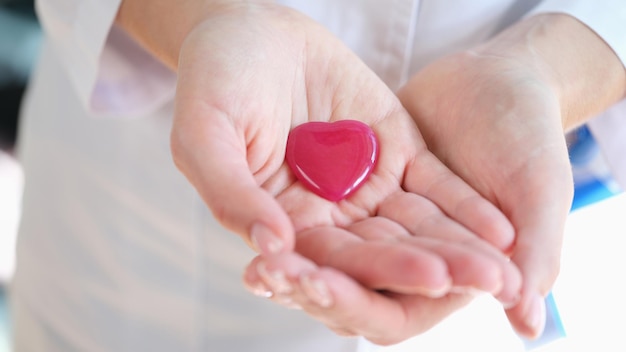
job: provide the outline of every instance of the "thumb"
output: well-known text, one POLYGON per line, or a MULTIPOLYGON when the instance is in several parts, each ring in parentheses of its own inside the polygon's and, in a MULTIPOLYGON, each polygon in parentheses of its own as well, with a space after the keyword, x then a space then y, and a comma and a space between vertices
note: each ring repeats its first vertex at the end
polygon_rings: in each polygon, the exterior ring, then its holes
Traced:
POLYGON ((258 185, 249 167, 246 157, 246 142, 236 131, 230 119, 222 112, 209 107, 205 104, 188 104, 182 108, 180 103, 176 109, 176 114, 171 135, 171 148, 174 162, 196 189, 216 218, 224 227, 238 234, 254 249, 263 254, 275 254, 293 249, 295 238, 293 226, 287 214, 271 194, 258 185))

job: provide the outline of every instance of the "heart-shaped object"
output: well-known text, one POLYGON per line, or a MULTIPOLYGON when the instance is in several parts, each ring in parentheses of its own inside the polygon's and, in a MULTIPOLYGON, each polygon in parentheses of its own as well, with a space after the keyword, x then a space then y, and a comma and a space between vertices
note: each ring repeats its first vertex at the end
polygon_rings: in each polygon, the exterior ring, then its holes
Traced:
POLYGON ((366 180, 374 168, 377 161, 379 145, 375 134, 369 126, 361 122, 353 120, 342 120, 333 123, 323 122, 310 122, 299 125, 291 131, 287 141, 286 158, 287 162, 299 181, 312 191, 322 197, 332 201, 338 201, 345 198, 357 190, 366 180))

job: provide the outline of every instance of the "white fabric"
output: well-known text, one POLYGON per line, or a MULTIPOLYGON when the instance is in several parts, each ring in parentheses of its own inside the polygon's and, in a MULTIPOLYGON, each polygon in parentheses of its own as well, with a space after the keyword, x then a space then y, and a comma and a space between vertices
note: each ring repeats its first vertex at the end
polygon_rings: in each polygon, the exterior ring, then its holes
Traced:
MULTIPOLYGON (((550 0, 542 3, 535 9, 533 13, 552 13, 557 12, 570 14, 594 30, 613 50, 626 66, 626 39, 624 32, 626 21, 626 2, 619 0, 590 1, 586 0, 550 0)), ((619 184, 621 189, 626 189, 626 159, 624 155, 626 148, 626 125, 624 121, 626 117, 626 101, 622 101, 600 116, 592 120, 588 124, 603 153, 615 181, 619 184)))
POLYGON ((54 44, 57 54, 62 60, 76 91, 84 102, 88 101, 98 77, 100 58, 109 32, 114 20, 120 0, 113 1, 91 0, 57 0, 47 1, 36 1, 36 8, 39 15, 39 20, 54 44))
POLYGON ((608 110, 600 116, 588 122, 588 124, 596 141, 604 155, 611 170, 611 174, 622 190, 626 190, 626 141, 624 129, 624 123, 626 119, 626 101, 625 99, 608 110))
MULTIPOLYGON (((240 283, 242 268, 252 254, 238 238, 220 228, 192 189, 171 163, 168 144, 175 76, 118 30, 111 28, 120 0, 40 0, 37 9, 48 37, 24 105, 20 152, 26 178, 23 217, 19 238, 17 269, 13 285, 16 351, 312 351, 345 352, 358 350, 358 340, 337 337, 299 312, 288 311, 245 293, 240 283)), ((412 73, 439 56, 480 43, 528 13, 541 1, 513 0, 386 0, 283 0, 284 4, 304 11, 344 40, 393 90, 399 87, 412 73)), ((622 32, 605 22, 626 7, 613 0, 613 7, 599 7, 595 1, 544 1, 536 11, 566 11, 585 20, 619 53, 623 53, 622 32), (593 6, 595 15, 587 17, 583 3, 593 6)), ((624 126, 613 119, 612 133, 622 137, 624 126)), ((371 348, 361 342, 361 351, 371 348)))

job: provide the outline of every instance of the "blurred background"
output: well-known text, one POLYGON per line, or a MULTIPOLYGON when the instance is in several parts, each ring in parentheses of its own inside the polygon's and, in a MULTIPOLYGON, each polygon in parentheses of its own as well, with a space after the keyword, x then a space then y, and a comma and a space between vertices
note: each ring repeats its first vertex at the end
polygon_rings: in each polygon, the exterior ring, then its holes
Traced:
POLYGON ((7 286, 14 270, 15 244, 20 205, 20 196, 22 191, 23 179, 21 170, 14 153, 14 147, 17 135, 19 107, 33 64, 36 59, 41 39, 41 32, 34 13, 32 0, 0 0, 0 352, 6 352, 10 350, 8 332, 10 328, 9 312, 6 304, 7 286))

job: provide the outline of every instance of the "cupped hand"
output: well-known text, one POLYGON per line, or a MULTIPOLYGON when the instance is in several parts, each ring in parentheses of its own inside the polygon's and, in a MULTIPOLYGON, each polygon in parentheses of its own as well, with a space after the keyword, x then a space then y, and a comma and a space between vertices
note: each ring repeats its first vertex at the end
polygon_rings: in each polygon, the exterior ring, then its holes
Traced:
POLYGON ((562 239, 565 220, 571 205, 573 185, 561 118, 560 101, 551 83, 532 61, 521 55, 496 55, 483 48, 450 56, 439 60, 417 73, 399 93, 401 100, 418 125, 430 149, 449 167, 505 213, 515 227, 516 241, 510 252, 512 260, 521 270, 524 282, 520 303, 508 310, 509 319, 518 332, 526 336, 534 337, 543 330, 545 310, 543 298, 550 289, 558 274, 562 239))
POLYGON ((297 252, 255 258, 245 271, 244 282, 251 292, 289 307, 302 309, 342 336, 362 336, 375 343, 385 345, 397 343, 430 329, 451 313, 467 304, 480 290, 495 294, 507 307, 516 304, 522 279, 517 268, 500 251, 457 223, 441 215, 441 211, 432 205, 419 204, 426 200, 412 193, 397 192, 382 203, 376 216, 357 221, 345 228, 315 227, 298 234, 297 252), (440 290, 432 289, 446 271, 453 278, 452 287, 445 285, 440 290), (415 208, 427 210, 423 213, 414 213, 415 208), (425 286, 424 282, 434 283, 425 286))
POLYGON ((483 44, 469 51, 439 60, 419 72, 399 93, 402 102, 417 123, 429 147, 445 164, 504 212, 515 227, 516 239, 511 251, 512 259, 522 272, 524 285, 519 303, 507 311, 509 319, 518 332, 529 337, 535 337, 542 332, 545 316, 544 297, 552 286, 558 273, 564 224, 571 205, 573 185, 564 133, 599 114, 626 95, 626 73, 622 62, 609 45, 590 27, 570 15, 553 13, 530 16, 514 24, 483 44))
MULTIPOLYGON (((395 295, 382 295, 373 290, 392 290, 404 294, 420 294, 426 297, 442 297, 453 287, 473 288, 493 293, 506 303, 514 299, 520 285, 515 267, 486 243, 503 250, 513 244, 512 226, 499 210, 444 166, 427 148, 417 128, 396 97, 354 54, 322 27, 295 11, 274 4, 245 4, 222 6, 196 24, 186 37, 180 50, 175 115, 172 131, 172 148, 174 160, 222 224, 237 233, 253 247, 266 256, 281 254, 296 258, 303 266, 291 267, 284 263, 273 269, 294 274, 313 267, 332 271, 363 294, 399 302, 395 295), (378 136, 380 151, 377 166, 365 184, 347 199, 332 203, 312 193, 293 177, 284 160, 287 137, 294 126, 310 121, 334 121, 354 118, 368 124, 378 136), (366 265, 375 256, 375 265, 366 265), (395 229, 389 235, 389 223, 395 229)), ((424 321, 438 321, 450 311, 433 307, 424 321)), ((318 319, 339 320, 332 309, 318 313, 318 319)), ((349 314, 377 319, 364 307, 349 314)), ((402 332, 404 337, 417 330, 407 326, 402 332)))

